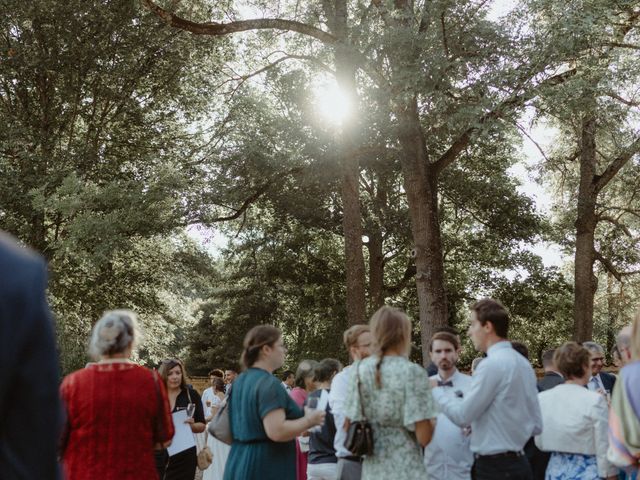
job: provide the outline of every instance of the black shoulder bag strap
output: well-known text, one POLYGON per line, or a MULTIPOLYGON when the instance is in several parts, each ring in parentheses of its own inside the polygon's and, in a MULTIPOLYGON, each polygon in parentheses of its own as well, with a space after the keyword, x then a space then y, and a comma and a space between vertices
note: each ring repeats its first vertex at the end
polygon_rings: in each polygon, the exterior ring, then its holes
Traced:
POLYGON ((358 394, 360 406, 360 411, 362 418, 362 422, 367 422, 367 418, 364 411, 363 397, 362 396, 361 387, 362 383, 359 375, 359 371, 360 361, 359 361, 356 367, 356 374, 357 382, 358 394))

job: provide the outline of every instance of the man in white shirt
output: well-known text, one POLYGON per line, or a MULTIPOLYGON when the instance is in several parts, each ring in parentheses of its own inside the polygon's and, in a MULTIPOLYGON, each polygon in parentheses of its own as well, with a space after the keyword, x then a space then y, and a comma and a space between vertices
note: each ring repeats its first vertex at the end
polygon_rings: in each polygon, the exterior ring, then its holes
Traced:
MULTIPOLYGON (((429 478, 453 480, 469 480, 471 476, 471 467, 473 463, 473 457, 469 445, 469 429, 457 426, 442 413, 437 416, 435 431, 432 439, 425 450, 425 464, 429 478)), ((456 367, 460 350, 460 345, 457 336, 448 332, 438 332, 432 336, 429 348, 431 360, 438 369, 438 373, 429 379, 438 383, 434 390, 442 390, 442 393, 455 401, 461 401, 471 385, 471 377, 459 372, 456 367)))
MULTIPOLYGON (((334 441, 334 447, 336 451, 337 463, 337 480, 360 480, 362 467, 361 458, 353 456, 345 447, 346 433, 343 427, 345 422, 344 404, 347 398, 349 382, 352 372, 352 365, 345 368, 333 378, 329 395, 329 403, 334 419, 336 430, 334 441)), ((368 325, 355 325, 344 332, 343 340, 351 358, 356 361, 369 357, 372 338, 368 325)))
POLYGON ((435 388, 432 395, 446 416, 459 427, 471 425, 470 447, 475 457, 471 477, 476 480, 508 479, 515 480, 532 480, 532 470, 522 450, 528 439, 542 432, 541 413, 537 397, 536 376, 529 362, 513 348, 507 339, 509 319, 506 309, 497 301, 483 298, 471 307, 469 334, 477 350, 488 354, 472 377, 470 388, 462 400, 451 398, 435 388))

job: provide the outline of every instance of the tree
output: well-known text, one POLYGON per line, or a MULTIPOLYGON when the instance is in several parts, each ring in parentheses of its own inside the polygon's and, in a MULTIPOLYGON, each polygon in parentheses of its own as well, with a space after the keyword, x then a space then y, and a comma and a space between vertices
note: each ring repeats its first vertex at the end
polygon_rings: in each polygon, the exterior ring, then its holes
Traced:
POLYGON ((558 58, 547 45, 526 42, 526 37, 512 38, 499 34, 498 25, 487 20, 483 3, 478 5, 465 2, 415 4, 411 1, 373 2, 375 17, 366 6, 358 4, 354 7, 359 24, 350 29, 350 43, 343 44, 341 39, 310 23, 279 18, 264 18, 226 22, 196 23, 160 7, 151 0, 143 0, 145 5, 171 26, 202 35, 223 36, 242 31, 272 29, 293 31, 332 46, 339 45, 348 51, 352 60, 388 99, 389 113, 397 119, 397 141, 402 150, 402 166, 411 222, 417 273, 415 277, 420 308, 421 332, 424 346, 434 327, 447 323, 447 307, 438 206, 439 174, 459 158, 461 152, 495 120, 509 117, 542 87, 559 83, 572 75, 572 70, 558 75, 549 74, 550 67, 558 64, 558 58), (365 23, 374 34, 367 37, 355 33, 365 23), (443 126, 435 119, 444 112, 453 120, 443 126), (483 44, 482 55, 473 45, 477 42, 483 44))
MULTIPOLYGON (((202 148, 203 138, 193 125, 208 108, 207 98, 197 95, 215 82, 216 62, 227 54, 223 41, 211 49, 198 48, 199 39, 158 28, 133 2, 116 0, 107 2, 55 1, 20 2, 6 0, 0 25, 3 42, 0 65, 0 215, 2 227, 42 253, 49 261, 51 271, 50 294, 59 325, 58 337, 63 349, 64 371, 84 364, 84 346, 89 329, 106 308, 126 307, 138 310, 144 324, 150 328, 155 317, 177 325, 191 322, 185 311, 174 317, 173 304, 189 300, 168 295, 178 267, 173 260, 190 251, 191 245, 178 236, 178 228, 198 219, 188 207, 198 188, 198 170, 185 162, 188 153, 202 148), (200 63, 194 69, 191 60, 200 63)), ((158 358, 171 343, 173 327, 167 326, 166 341, 149 342, 149 359, 158 358)))
MULTIPOLYGON (((637 60, 627 49, 637 38, 636 28, 640 17, 640 13, 633 4, 614 6, 595 3, 585 10, 583 3, 566 2, 561 6, 563 23, 569 20, 578 34, 582 52, 574 60, 577 73, 574 83, 559 88, 543 102, 542 110, 557 119, 565 138, 572 138, 574 143, 551 162, 550 169, 574 170, 570 163, 577 159, 579 168, 568 175, 562 174, 565 187, 575 189, 571 195, 577 204, 577 209, 571 208, 576 238, 570 243, 575 249, 574 273, 575 277, 574 322, 573 337, 576 341, 591 340, 593 333, 594 298, 598 287, 594 269, 596 259, 620 281, 622 276, 611 261, 597 248, 596 231, 604 222, 620 226, 620 222, 606 213, 607 203, 605 191, 634 156, 640 152, 640 136, 632 125, 636 117, 638 103, 624 98, 633 90, 638 78, 637 60)), ((543 28, 558 30, 558 11, 552 11, 548 26, 543 28)), ((622 208, 630 209, 624 201, 622 208)))
MULTIPOLYGON (((218 182, 228 182, 230 191, 276 178, 243 217, 222 226, 232 241, 220 264, 222 276, 190 344, 190 369, 222 366, 238 360, 243 334, 256 323, 278 323, 290 348, 288 359, 293 362, 307 357, 344 356, 339 335, 345 328, 343 299, 346 277, 340 252, 344 241, 341 227, 342 197, 339 193, 342 170, 332 151, 332 133, 323 129, 306 106, 310 103, 309 79, 315 72, 300 65, 289 65, 272 72, 256 86, 243 85, 227 108, 235 113, 226 120, 226 136, 212 168, 221 173, 218 182)), ((500 271, 528 270, 537 265, 526 252, 521 251, 521 242, 531 242, 542 229, 540 218, 533 213, 532 201, 517 192, 517 183, 505 173, 518 157, 514 148, 515 134, 497 128, 485 139, 463 152, 463 161, 447 170, 442 179, 444 199, 440 204, 450 303, 450 323, 460 327, 466 314, 465 306, 478 292, 495 290, 500 271)), ((362 214, 369 264, 369 298, 402 307, 411 313, 417 310, 416 292, 410 286, 415 274, 406 199, 403 191, 398 148, 387 148, 394 135, 371 96, 363 94, 362 123, 367 126, 362 133, 368 151, 360 173, 362 214)), ((421 346, 419 329, 414 344, 421 346)), ((412 357, 419 361, 422 357, 417 352, 412 357)))

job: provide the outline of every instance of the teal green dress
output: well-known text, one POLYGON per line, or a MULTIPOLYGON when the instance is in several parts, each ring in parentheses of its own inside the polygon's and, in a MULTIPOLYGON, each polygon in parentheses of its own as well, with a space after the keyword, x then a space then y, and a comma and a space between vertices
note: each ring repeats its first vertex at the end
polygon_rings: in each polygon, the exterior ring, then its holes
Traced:
POLYGON ((286 419, 296 419, 303 416, 303 412, 289 396, 279 380, 265 370, 254 368, 250 368, 237 378, 232 387, 229 411, 233 441, 224 472, 224 480, 296 480, 296 459, 295 440, 284 442, 274 442, 267 437, 262 421, 269 412, 280 408, 284 409, 286 419))

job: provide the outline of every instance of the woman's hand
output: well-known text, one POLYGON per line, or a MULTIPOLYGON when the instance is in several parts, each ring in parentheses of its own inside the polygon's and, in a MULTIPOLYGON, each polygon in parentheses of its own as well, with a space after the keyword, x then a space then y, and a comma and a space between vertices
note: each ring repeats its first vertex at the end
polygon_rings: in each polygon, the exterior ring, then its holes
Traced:
POLYGON ((193 425, 195 422, 194 418, 192 417, 187 417, 187 418, 184 422, 184 423, 193 425))
POLYGON ((310 428, 317 425, 323 425, 326 414, 324 410, 311 409, 307 407, 304 408, 305 413, 304 418, 308 423, 310 428))

